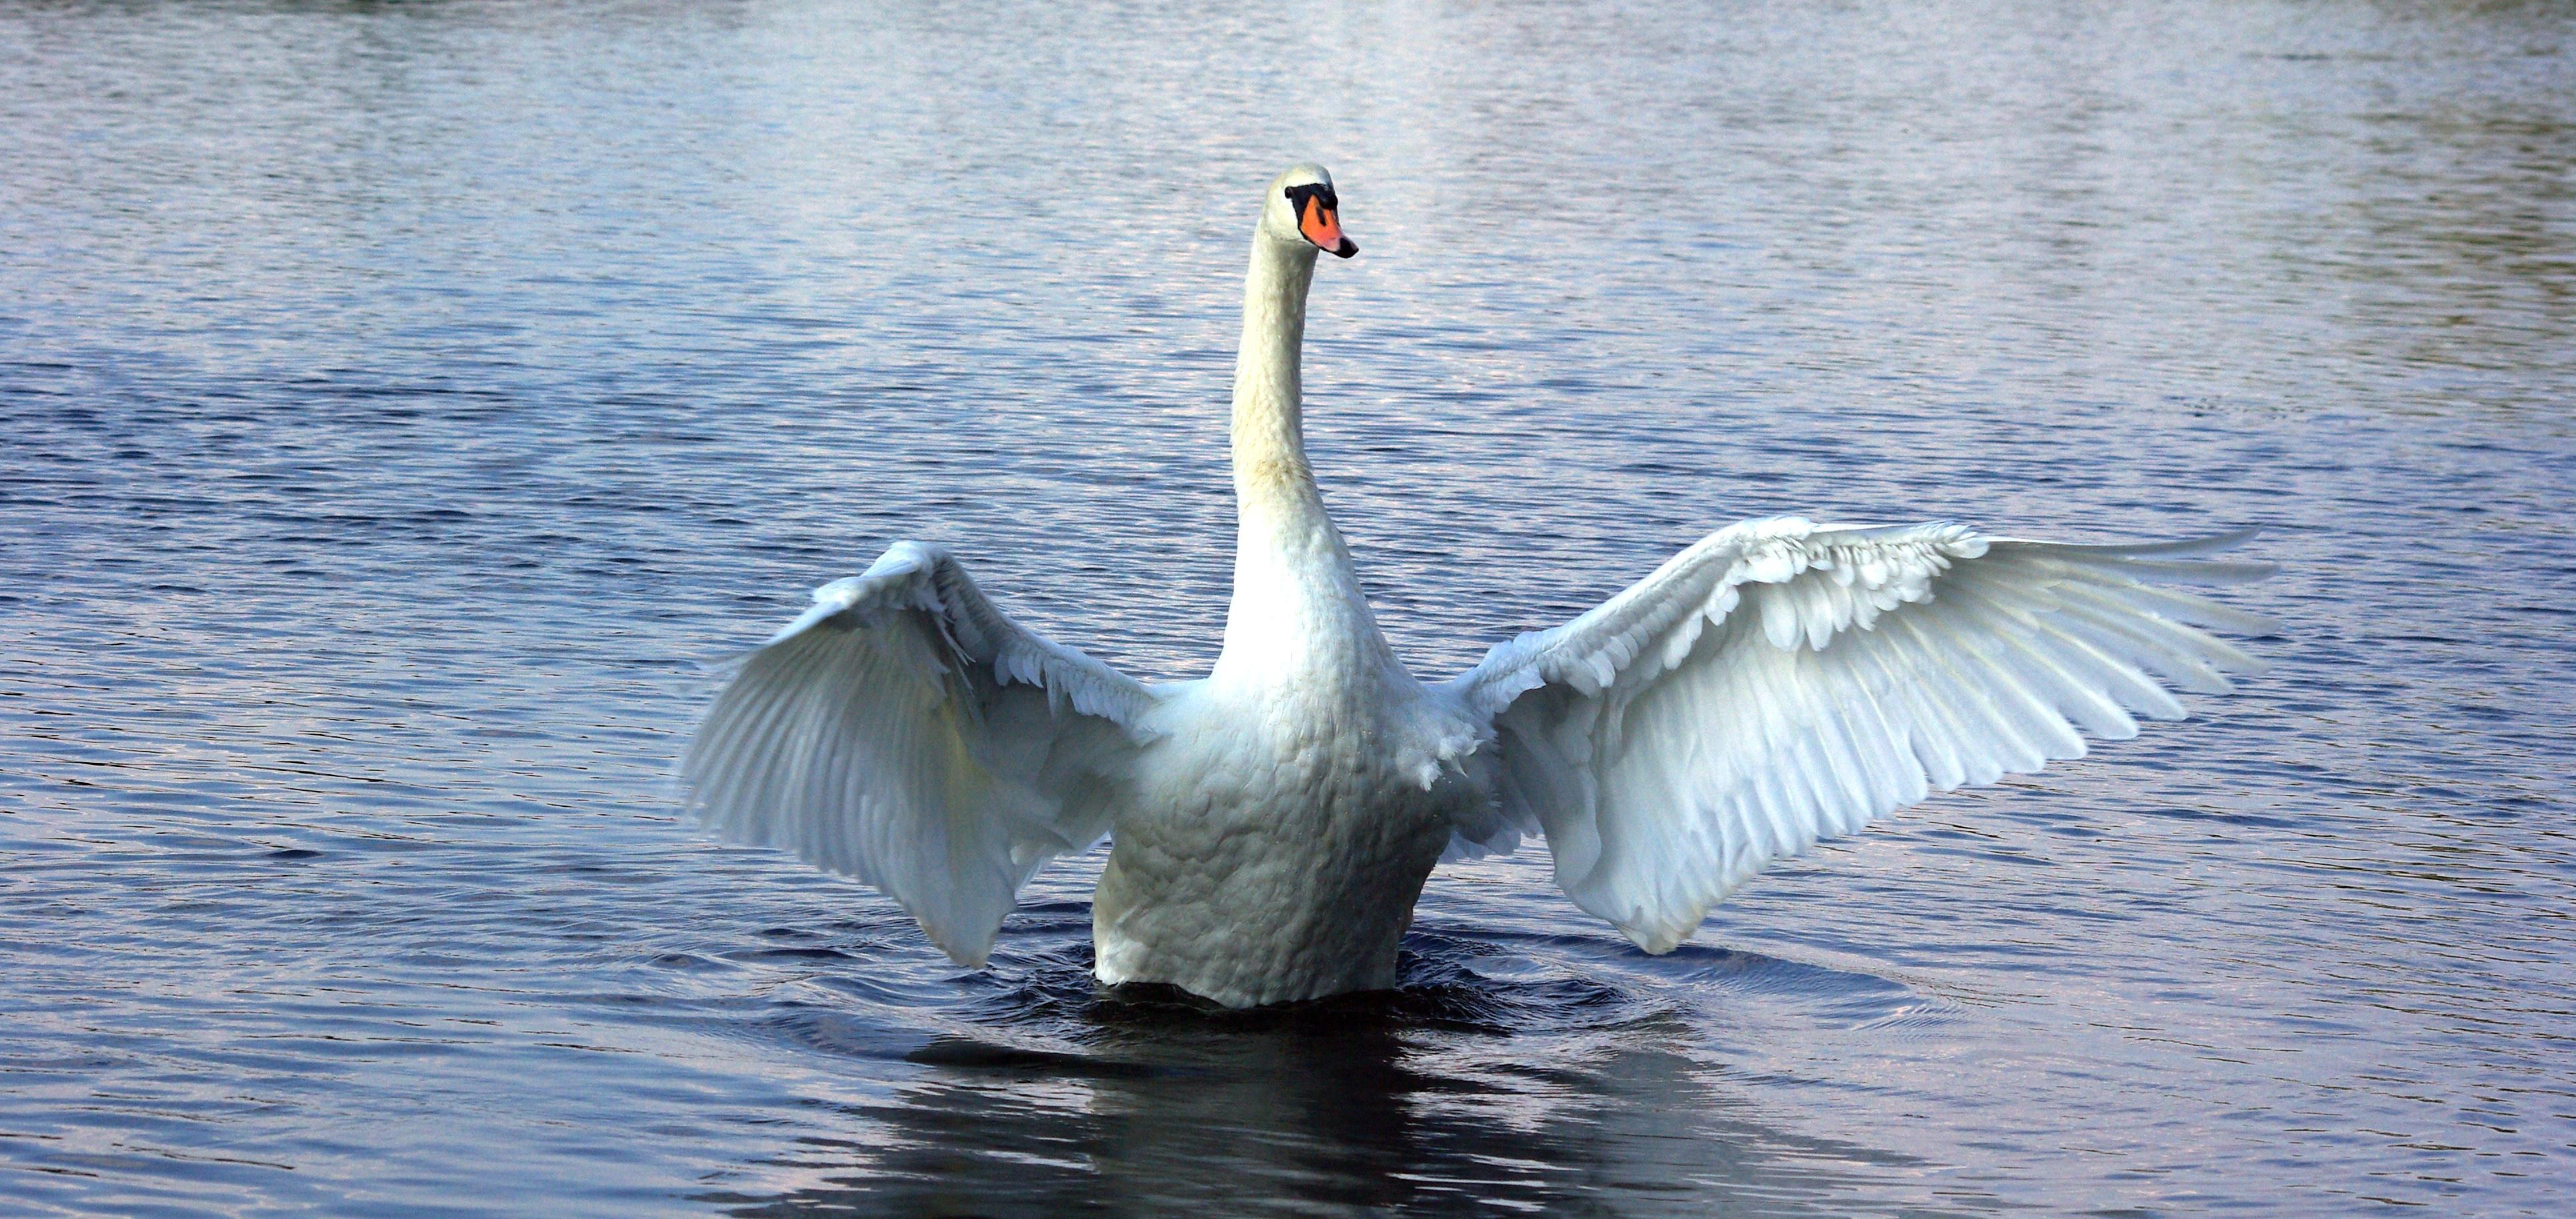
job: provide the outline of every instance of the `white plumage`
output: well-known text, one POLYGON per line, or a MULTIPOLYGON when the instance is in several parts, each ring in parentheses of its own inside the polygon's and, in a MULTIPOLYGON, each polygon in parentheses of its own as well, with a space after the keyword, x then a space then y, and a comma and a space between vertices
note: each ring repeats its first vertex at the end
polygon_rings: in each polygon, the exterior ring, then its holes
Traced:
POLYGON ((1254 241, 1231 435, 1240 521, 1235 588, 1222 655, 1206 680, 1148 687, 1018 626, 986 598, 945 550, 900 542, 865 573, 817 589, 814 605, 745 661, 692 743, 683 770, 708 821, 732 838, 782 847, 887 891, 953 959, 980 966, 1020 886, 1047 860, 1115 835, 1093 910, 1100 979, 1169 982, 1237 1007, 1392 985, 1397 944, 1433 864, 1545 836, 1567 895, 1657 954, 1687 939, 1709 909, 1758 870, 1930 794, 2039 767, 2184 709, 2165 687, 2216 693, 2259 662, 2200 628, 2268 634, 2268 621, 2159 584, 2257 580, 2267 566, 2205 559, 2247 535, 2129 546, 2081 546, 1992 538, 1953 523, 1875 529, 1777 518, 1722 529, 1573 623, 1506 642, 1456 680, 1425 686, 1402 668, 1380 633, 1305 463, 1297 373, 1307 290, 1319 248, 1349 256, 1328 174, 1300 165, 1271 184, 1254 241))

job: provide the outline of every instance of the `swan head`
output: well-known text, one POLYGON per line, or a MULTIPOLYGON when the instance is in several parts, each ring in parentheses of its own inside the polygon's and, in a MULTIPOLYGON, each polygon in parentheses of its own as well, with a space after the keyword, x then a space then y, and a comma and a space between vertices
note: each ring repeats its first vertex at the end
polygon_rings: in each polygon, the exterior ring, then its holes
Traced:
POLYGON ((1329 173, 1321 166, 1306 162, 1292 167, 1275 179, 1268 190, 1260 230, 1279 241, 1307 244, 1346 259, 1358 253, 1358 246, 1340 231, 1337 197, 1329 173))

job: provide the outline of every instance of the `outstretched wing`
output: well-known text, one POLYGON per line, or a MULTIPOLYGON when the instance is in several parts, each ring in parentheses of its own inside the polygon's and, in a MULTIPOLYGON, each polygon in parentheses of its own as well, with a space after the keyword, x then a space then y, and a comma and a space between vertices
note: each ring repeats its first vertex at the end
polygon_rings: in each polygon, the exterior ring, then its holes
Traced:
POLYGON ((2197 628, 2272 634, 2271 621, 2153 584, 2242 582, 2271 574, 2268 565, 2192 559, 2243 541, 2250 532, 2151 546, 2076 546, 1984 537, 1958 524, 1869 529, 1782 518, 1735 525, 1696 544, 1632 587, 1567 625, 1506 642, 1445 688, 1493 727, 1498 803, 1484 824, 1460 826, 1458 847, 1507 850, 1521 833, 1545 833, 1561 887, 1583 908, 1608 919, 1649 952, 1666 952, 1689 936, 1709 909, 1762 867, 1929 795, 2084 754, 2081 730, 2107 740, 2135 735, 2138 715, 2179 720, 2185 712, 2163 683, 2202 693, 2229 690, 2224 673, 2259 670, 2255 658, 2197 628))
POLYGON ((863 574, 816 589, 813 606, 748 657, 716 702, 686 753, 682 772, 706 821, 732 839, 786 848, 818 866, 859 877, 889 894, 917 918, 933 943, 961 964, 981 965, 1019 887, 1049 858, 1087 848, 1104 834, 1155 696, 1141 683, 1018 626, 985 597, 946 550, 907 542, 893 547, 863 574))

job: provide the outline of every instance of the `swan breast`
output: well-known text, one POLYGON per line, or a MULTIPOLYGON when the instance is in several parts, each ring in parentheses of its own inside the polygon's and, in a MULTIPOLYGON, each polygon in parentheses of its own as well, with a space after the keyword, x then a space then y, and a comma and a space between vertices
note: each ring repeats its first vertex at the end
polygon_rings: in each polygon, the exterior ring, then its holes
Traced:
POLYGON ((1265 691, 1248 698, 1210 685, 1168 701, 1169 729, 1140 759, 1135 805, 1116 817, 1112 855, 1094 900, 1097 973, 1104 982, 1164 981, 1230 1004, 1268 1003, 1393 985, 1396 950, 1424 881, 1447 844, 1457 812, 1483 797, 1456 767, 1424 766, 1429 747, 1412 700, 1338 697, 1331 690, 1265 691))

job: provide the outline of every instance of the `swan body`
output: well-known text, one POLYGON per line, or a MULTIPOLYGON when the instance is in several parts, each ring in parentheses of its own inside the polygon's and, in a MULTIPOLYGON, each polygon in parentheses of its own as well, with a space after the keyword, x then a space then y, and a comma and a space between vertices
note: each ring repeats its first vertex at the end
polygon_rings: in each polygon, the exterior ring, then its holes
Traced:
POLYGON ((953 959, 980 966, 1020 886, 1047 860, 1113 836, 1094 902, 1095 973, 1104 982, 1165 982, 1235 1007, 1393 986, 1397 947, 1426 878, 1441 859, 1511 850, 1526 835, 1546 837, 1561 888, 1651 953, 1671 950, 1725 894, 1770 863, 1940 791, 2083 754, 2084 738, 2134 736, 2137 716, 2181 718, 2167 685, 2213 693, 2260 664, 2204 628, 2265 635, 2272 623, 2162 585, 2256 580, 2267 566, 2204 558, 2246 535, 2124 546, 2074 546, 1988 537, 1958 524, 1873 528, 1776 518, 1722 529, 1573 623, 1505 642, 1459 678, 1427 685, 1407 671, 1384 640, 1306 463, 1299 368, 1306 299, 1319 252, 1350 256, 1329 174, 1301 164, 1271 183, 1254 237, 1230 429, 1239 520, 1234 591, 1220 657, 1206 679, 1148 687, 1016 625, 943 549, 899 542, 864 573, 817 589, 813 605, 746 660, 691 743, 683 772, 707 821, 734 838, 784 847, 892 894, 953 959))
POLYGON ((1094 900, 1095 971, 1104 982, 1162 981, 1234 1006, 1393 986, 1397 943, 1410 924, 1413 905, 1460 816, 1471 812, 1479 794, 1454 772, 1439 767, 1429 746, 1444 729, 1464 737, 1465 718, 1446 713, 1414 682, 1412 692, 1383 681, 1317 682, 1301 691, 1209 680, 1177 695, 1163 706, 1169 735, 1141 761, 1137 805, 1119 821, 1094 900))

